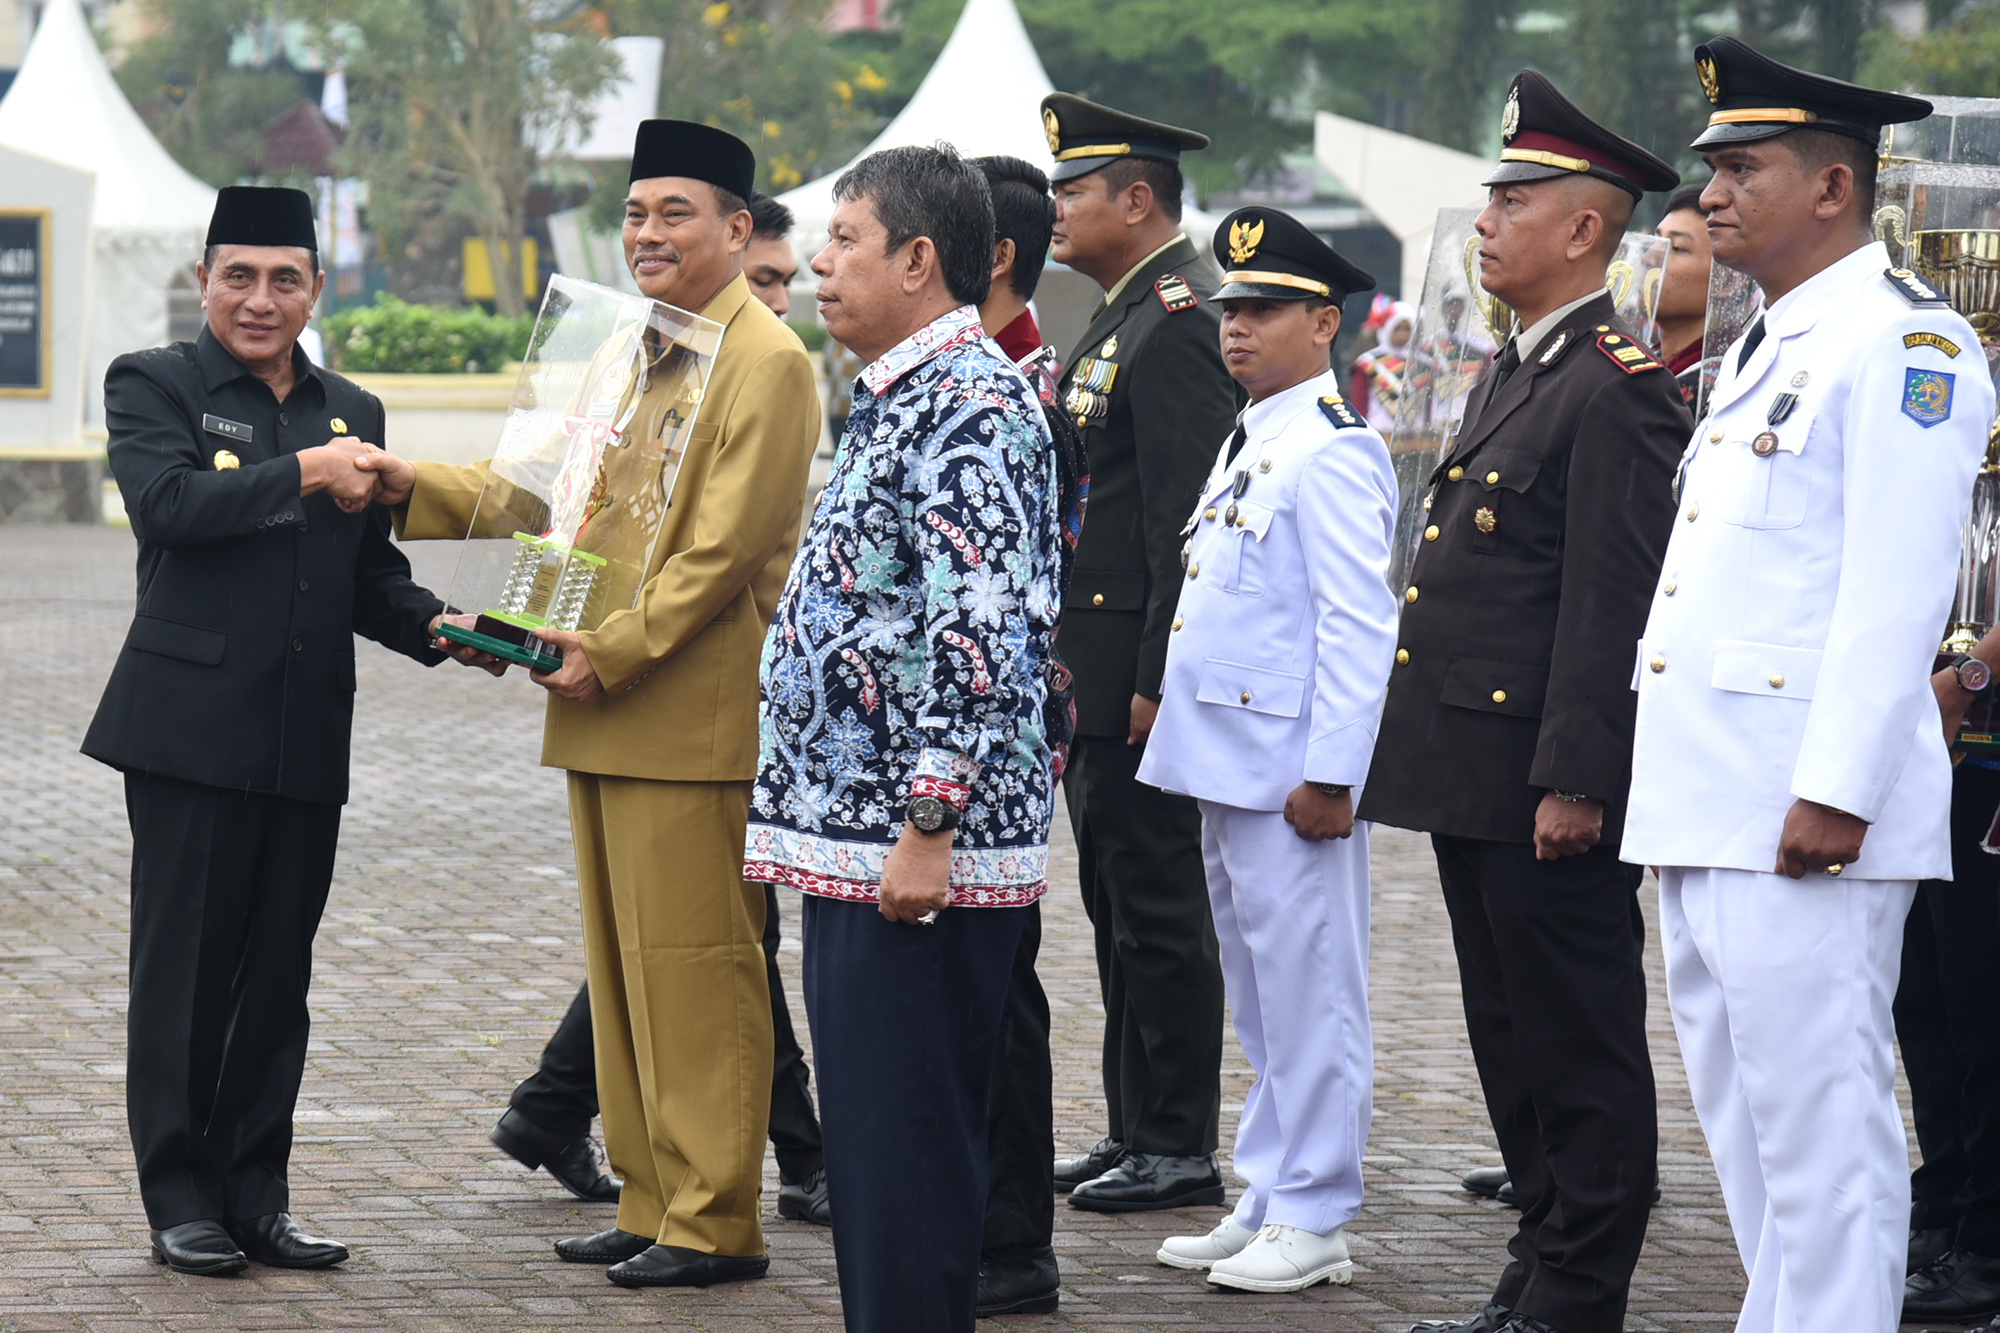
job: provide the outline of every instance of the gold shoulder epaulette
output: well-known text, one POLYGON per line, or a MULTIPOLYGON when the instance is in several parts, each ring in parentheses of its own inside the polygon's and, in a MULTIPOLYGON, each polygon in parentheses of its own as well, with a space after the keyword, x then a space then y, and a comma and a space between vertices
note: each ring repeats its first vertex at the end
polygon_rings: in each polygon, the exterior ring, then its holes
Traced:
POLYGON ((1619 333, 1605 333, 1596 338, 1596 345, 1610 360, 1628 374, 1636 374, 1644 371, 1664 368, 1663 363, 1658 360, 1642 345, 1619 333))
POLYGON ((1167 311, 1175 312, 1198 305, 1198 299, 1180 275, 1170 273, 1160 278, 1154 285, 1155 292, 1167 311))
POLYGON ((1336 394, 1324 396, 1319 399, 1319 407, 1325 417, 1337 429, 1348 429, 1363 428, 1366 424, 1362 418, 1352 410, 1342 397, 1336 394))
POLYGON ((1884 276, 1903 298, 1912 306, 1944 306, 1948 304, 1947 300, 1911 269, 1893 267, 1885 270, 1884 276))

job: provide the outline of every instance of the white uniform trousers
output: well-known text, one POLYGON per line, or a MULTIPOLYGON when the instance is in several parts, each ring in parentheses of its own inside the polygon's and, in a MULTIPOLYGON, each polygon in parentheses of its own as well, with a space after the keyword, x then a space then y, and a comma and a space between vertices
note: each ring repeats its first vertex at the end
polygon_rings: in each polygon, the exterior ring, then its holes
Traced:
POLYGON ((1256 1078, 1246 1100, 1235 1143, 1234 1167, 1248 1185, 1235 1211, 1236 1221, 1252 1230, 1273 1222, 1324 1235, 1354 1219, 1362 1199, 1362 1156, 1372 1114, 1372 1038, 1367 1006, 1369 883, 1367 825, 1358 823, 1348 839, 1312 843, 1299 837, 1279 812, 1251 811, 1202 800, 1202 843, 1207 879, 1231 1016, 1256 1078))
POLYGON ((1895 1095, 1892 1002, 1898 983, 1903 925, 1915 893, 1914 881, 1845 880, 1812 873, 1799 882, 1767 872, 1662 867, 1660 909, 1670 1004, 1699 1118, 1711 1151, 1749 1284, 1736 1327, 1739 1333, 1812 1333, 1832 1329, 1895 1333, 1902 1303, 1910 1209, 1908 1147, 1895 1095))

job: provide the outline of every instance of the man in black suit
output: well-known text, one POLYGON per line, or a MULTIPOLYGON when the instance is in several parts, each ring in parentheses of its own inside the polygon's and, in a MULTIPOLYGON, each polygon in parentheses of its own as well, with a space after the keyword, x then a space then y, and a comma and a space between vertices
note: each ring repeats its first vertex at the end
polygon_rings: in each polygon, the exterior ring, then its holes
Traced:
POLYGON ((1622 1327, 1629 1283, 1643 1240, 1656 1160, 1655 1092, 1644 1028, 1643 926, 1635 894, 1642 872, 1618 860, 1634 725, 1633 664, 1674 516, 1673 473, 1692 426, 1671 373, 1619 321, 1604 282, 1636 200, 1679 181, 1667 163, 1589 120, 1538 73, 1520 74, 1502 111, 1503 154, 1477 225, 1483 286, 1517 313, 1517 330, 1470 396, 1466 416, 1432 478, 1375 757, 1358 817, 1432 833, 1459 963, 1469 1035, 1492 1121, 1523 1214, 1492 1302, 1469 1321, 1418 1326, 1481 1333, 1613 1333, 1622 1327))
POLYGON ((108 461, 124 498, 139 552, 136 614, 82 749, 123 772, 133 844, 127 1111, 155 1259, 185 1273, 233 1274, 251 1259, 281 1267, 320 1268, 346 1260, 346 1246, 304 1234, 289 1214, 287 1163, 307 1041, 311 944, 331 885, 341 805, 347 798, 356 632, 429 665, 442 659, 430 636, 443 604, 410 579, 408 563, 391 543, 386 510, 368 505, 377 479, 354 464, 384 436, 380 401, 309 359, 295 345, 321 287, 312 201, 298 190, 227 187, 219 193, 199 274, 208 320, 196 341, 120 356, 106 374, 108 461))
POLYGON ((1056 1184, 1076 1207, 1097 1211, 1134 1211, 1221 1203, 1224 1191, 1216 1159, 1224 991, 1200 848, 1200 819, 1193 800, 1137 783, 1136 771, 1158 707, 1170 627, 1182 580, 1183 529, 1216 451, 1235 423, 1238 393, 1221 359, 1213 276, 1180 228, 1180 152, 1207 146, 1207 137, 1056 93, 1042 103, 1056 204, 1053 256, 1107 290, 1061 380, 1062 403, 1082 433, 1091 468, 1089 502, 1056 645, 1076 680, 1077 731, 1063 781, 1077 847, 1082 898, 1093 927, 1106 1017, 1103 1054, 1108 1133, 1089 1153, 1055 1163, 1056 1184))

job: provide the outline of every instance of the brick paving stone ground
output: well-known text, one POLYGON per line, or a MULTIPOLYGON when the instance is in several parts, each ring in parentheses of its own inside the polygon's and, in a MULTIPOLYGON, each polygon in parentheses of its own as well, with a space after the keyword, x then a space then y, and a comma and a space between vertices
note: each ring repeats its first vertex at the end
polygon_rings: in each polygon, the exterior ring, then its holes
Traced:
MULTIPOLYGON (((363 644, 353 780, 335 885, 316 951, 313 1040, 297 1115, 293 1211, 356 1252, 340 1271, 300 1274, 260 1268, 227 1280, 177 1277, 149 1263, 122 1103, 129 844, 117 775, 75 752, 131 612, 131 537, 116 529, 0 527, 0 629, 15 736, 0 823, 0 1328, 13 1330, 394 1329, 417 1333, 546 1328, 838 1329, 839 1306, 828 1231, 775 1217, 776 1167, 767 1164, 765 1225, 773 1266, 769 1280, 696 1292, 627 1293, 551 1255, 551 1238, 610 1225, 610 1209, 581 1204, 500 1154, 485 1137, 514 1083, 528 1072, 582 975, 561 775, 537 767, 542 692, 517 674, 500 681, 450 665, 431 671, 363 644)), ((993 1322, 997 1330, 1402 1330, 1412 1318, 1469 1312, 1489 1293, 1515 1215, 1456 1188, 1462 1170, 1498 1161, 1465 1041, 1449 933, 1425 842, 1383 830, 1374 839, 1373 1008, 1378 1069, 1365 1207, 1351 1229, 1355 1283, 1280 1298, 1220 1294, 1151 1260, 1162 1236, 1211 1226, 1216 1211, 1100 1217, 1057 1205, 1064 1306, 1058 1316, 993 1322)), ((1652 1041, 1660 1088, 1664 1204, 1656 1211, 1632 1299, 1631 1330, 1720 1330, 1730 1327, 1743 1283, 1664 1007, 1656 935, 1649 947, 1652 1041)), ((1080 1150, 1103 1132, 1095 1058, 1102 1010, 1066 839, 1047 906, 1042 971, 1053 1003, 1058 1144, 1080 1150)), ((1232 1039, 1225 1080, 1224 1151, 1250 1079, 1232 1039)), ((449 549, 416 547, 420 574, 441 588, 450 579, 449 549)), ((786 965, 798 1027, 796 901, 786 899, 786 965)))

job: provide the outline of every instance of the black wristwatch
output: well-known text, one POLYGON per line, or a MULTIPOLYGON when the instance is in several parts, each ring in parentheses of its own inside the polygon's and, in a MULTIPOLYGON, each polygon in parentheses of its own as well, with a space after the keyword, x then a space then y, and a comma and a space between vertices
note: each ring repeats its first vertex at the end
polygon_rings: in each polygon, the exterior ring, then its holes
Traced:
POLYGON ((1323 795, 1336 798, 1348 794, 1351 790, 1351 784, 1341 784, 1318 782, 1312 782, 1311 785, 1317 789, 1323 795))
POLYGON ((1550 794, 1554 795, 1559 801, 1570 804, 1579 803, 1590 798, 1586 793, 1557 790, 1551 789, 1550 794))
POLYGON ((1950 664, 1960 688, 1977 697, 1985 697, 1993 689, 1993 672, 1985 662, 1962 652, 1950 664))
POLYGON ((921 795, 912 798, 908 804, 906 816, 911 825, 923 834, 933 834, 955 829, 959 821, 959 814, 949 803, 935 796, 921 795))

